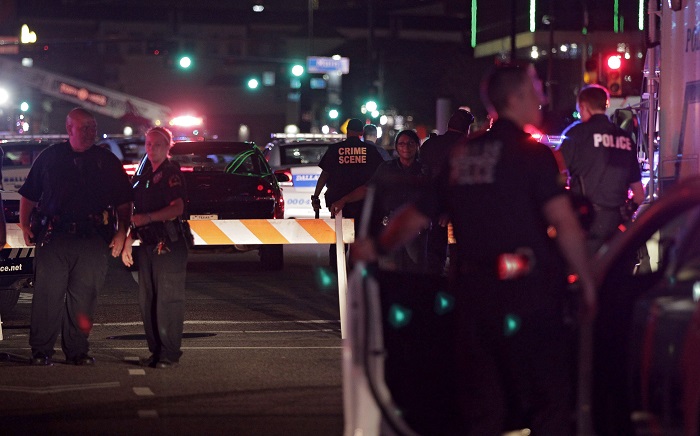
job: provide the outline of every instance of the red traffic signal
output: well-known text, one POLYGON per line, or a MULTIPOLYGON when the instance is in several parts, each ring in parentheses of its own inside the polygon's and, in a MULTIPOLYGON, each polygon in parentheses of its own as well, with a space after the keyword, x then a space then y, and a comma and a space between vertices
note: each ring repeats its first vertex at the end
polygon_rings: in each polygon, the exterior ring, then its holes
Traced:
POLYGON ((607 65, 610 70, 618 70, 620 69, 622 64, 621 57, 622 56, 617 55, 613 55, 608 57, 607 61, 607 65))
POLYGON ((622 60, 620 55, 612 55, 607 57, 606 63, 607 67, 606 76, 607 74, 607 82, 606 84, 611 96, 622 96, 622 60))

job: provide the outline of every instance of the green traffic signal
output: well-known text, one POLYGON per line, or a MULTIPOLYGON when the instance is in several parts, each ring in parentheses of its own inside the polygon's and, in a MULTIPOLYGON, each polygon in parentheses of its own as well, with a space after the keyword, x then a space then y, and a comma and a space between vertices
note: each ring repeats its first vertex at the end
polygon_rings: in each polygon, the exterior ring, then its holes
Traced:
POLYGON ((291 71, 292 75, 296 77, 299 77, 303 75, 305 70, 304 66, 300 64, 296 64, 292 66, 291 71))
POLYGON ((29 103, 25 101, 22 101, 20 105, 20 110, 23 112, 27 112, 29 109, 29 103))
POLYGON ((178 61, 178 64, 180 68, 185 69, 189 69, 192 65, 193 62, 191 57, 187 56, 181 56, 178 61))
POLYGON ((247 87, 252 90, 254 90, 258 88, 260 84, 259 80, 255 78, 250 78, 247 82, 247 87))

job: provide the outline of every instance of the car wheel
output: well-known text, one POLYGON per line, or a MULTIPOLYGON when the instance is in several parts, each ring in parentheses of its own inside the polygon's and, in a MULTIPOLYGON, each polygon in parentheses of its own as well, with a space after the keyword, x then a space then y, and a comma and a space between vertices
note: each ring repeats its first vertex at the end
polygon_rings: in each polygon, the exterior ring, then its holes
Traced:
POLYGON ((284 263, 283 249, 283 245, 262 245, 259 251, 260 260, 262 265, 264 269, 269 270, 279 270, 283 269, 284 263))
POLYGON ((0 317, 8 314, 13 310, 17 303, 21 292, 24 290, 25 292, 29 291, 32 286, 30 278, 25 278, 15 281, 9 288, 0 289, 0 317))

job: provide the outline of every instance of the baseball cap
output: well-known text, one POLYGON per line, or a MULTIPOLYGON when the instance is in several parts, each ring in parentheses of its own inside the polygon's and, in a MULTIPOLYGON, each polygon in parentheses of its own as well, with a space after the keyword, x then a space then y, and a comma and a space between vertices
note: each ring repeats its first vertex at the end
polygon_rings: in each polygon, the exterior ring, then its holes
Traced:
POLYGON ((469 127, 474 121, 474 116, 468 111, 464 109, 459 109, 452 115, 448 123, 448 129, 456 130, 460 132, 465 133, 468 131, 469 127))
POLYGON ((347 131, 359 132, 361 133, 363 132, 364 124, 361 120, 354 118, 353 118, 348 121, 347 127, 347 131))

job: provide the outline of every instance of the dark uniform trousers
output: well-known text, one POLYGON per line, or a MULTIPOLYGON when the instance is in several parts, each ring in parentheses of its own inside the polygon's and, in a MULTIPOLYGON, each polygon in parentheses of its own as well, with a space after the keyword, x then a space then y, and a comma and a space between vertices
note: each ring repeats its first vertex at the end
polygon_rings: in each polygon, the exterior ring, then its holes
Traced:
POLYGON ((31 312, 30 345, 33 353, 41 352, 49 356, 54 354, 54 345, 60 329, 62 348, 68 360, 73 359, 89 351, 88 337, 91 329, 98 291, 103 287, 107 273, 109 249, 108 245, 102 237, 96 234, 84 236, 63 232, 54 232, 48 242, 42 246, 37 246, 35 256, 35 280, 31 312))
POLYGON ((622 223, 622 219, 619 207, 617 208, 605 208, 594 205, 594 217, 589 230, 587 240, 587 249, 590 254, 595 254, 600 247, 615 233, 618 227, 622 223))
POLYGON ((571 434, 572 391, 570 365, 572 349, 568 344, 571 332, 564 327, 560 303, 556 296, 543 290, 551 287, 539 280, 527 278, 502 281, 479 274, 459 277, 456 304, 458 319, 457 349, 459 366, 462 371, 458 379, 462 426, 456 434, 471 435, 496 435, 528 426, 534 435, 554 435, 563 436, 571 434))
POLYGON ((180 237, 177 241, 167 243, 168 251, 163 251, 157 255, 157 245, 143 244, 139 247, 138 259, 139 273, 139 303, 145 330, 147 342, 150 352, 157 356, 177 362, 182 354, 180 350, 183 332, 185 304, 185 284, 188 249, 184 238, 180 237))

